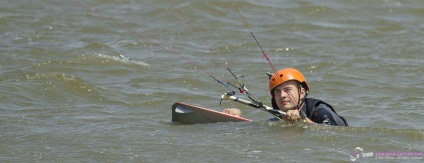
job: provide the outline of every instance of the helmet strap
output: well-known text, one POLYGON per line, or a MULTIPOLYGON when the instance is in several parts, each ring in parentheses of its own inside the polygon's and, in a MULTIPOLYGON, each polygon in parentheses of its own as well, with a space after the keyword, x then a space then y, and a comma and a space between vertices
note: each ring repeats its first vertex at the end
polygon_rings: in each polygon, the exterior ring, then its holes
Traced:
POLYGON ((306 100, 308 94, 308 90, 307 92, 305 88, 305 94, 303 99, 300 99, 301 92, 302 86, 301 82, 300 84, 299 82, 298 93, 298 99, 299 97, 298 105, 298 109, 301 110, 301 107, 302 109, 304 103, 306 100))

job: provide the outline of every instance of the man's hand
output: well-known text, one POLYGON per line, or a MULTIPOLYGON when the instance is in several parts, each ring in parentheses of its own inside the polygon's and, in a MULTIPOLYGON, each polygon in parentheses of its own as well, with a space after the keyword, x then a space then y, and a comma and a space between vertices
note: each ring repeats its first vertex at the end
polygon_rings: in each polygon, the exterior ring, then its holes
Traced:
POLYGON ((225 108, 223 111, 224 113, 236 116, 238 117, 242 117, 242 113, 241 113, 240 109, 234 108, 225 108))
POLYGON ((301 119, 301 117, 299 112, 300 111, 296 109, 294 110, 287 110, 286 112, 286 116, 284 116, 284 120, 287 121, 295 122, 300 119, 301 119))
MULTIPOLYGON (((302 120, 300 114, 299 110, 295 109, 294 110, 290 110, 286 111, 286 116, 283 117, 285 118, 283 118, 285 121, 296 122, 299 120, 302 120)), ((305 118, 304 121, 305 122, 312 124, 316 123, 314 122, 308 118, 305 118)))

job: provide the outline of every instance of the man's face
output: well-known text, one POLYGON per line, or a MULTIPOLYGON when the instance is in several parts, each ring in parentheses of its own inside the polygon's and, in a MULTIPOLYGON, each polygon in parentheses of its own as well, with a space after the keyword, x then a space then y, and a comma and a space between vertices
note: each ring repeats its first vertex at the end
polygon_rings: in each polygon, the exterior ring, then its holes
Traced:
POLYGON ((299 100, 299 95, 298 84, 296 81, 288 81, 278 86, 273 90, 274 96, 275 101, 280 110, 285 111, 292 109, 295 109, 299 101, 301 99, 303 99, 305 95, 305 89, 301 88, 300 94, 300 98, 299 100))

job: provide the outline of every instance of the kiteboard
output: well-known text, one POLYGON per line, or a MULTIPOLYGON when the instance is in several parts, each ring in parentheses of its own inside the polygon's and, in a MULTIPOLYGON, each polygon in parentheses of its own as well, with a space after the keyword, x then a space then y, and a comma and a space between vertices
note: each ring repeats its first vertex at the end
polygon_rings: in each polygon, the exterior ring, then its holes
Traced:
POLYGON ((251 122, 252 120, 246 118, 240 117, 209 109, 181 102, 177 102, 172 105, 172 122, 174 122, 180 124, 199 124, 208 123, 229 122, 251 122))

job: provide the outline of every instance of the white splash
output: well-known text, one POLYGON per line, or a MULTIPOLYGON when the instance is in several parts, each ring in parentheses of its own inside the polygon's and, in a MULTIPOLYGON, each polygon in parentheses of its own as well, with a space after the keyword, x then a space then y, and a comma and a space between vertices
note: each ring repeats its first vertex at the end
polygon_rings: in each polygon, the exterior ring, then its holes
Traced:
POLYGON ((137 61, 133 60, 128 57, 125 57, 125 56, 121 54, 118 56, 114 56, 101 54, 97 54, 97 56, 104 58, 111 59, 117 61, 119 61, 125 63, 135 64, 143 66, 145 66, 149 67, 150 65, 146 63, 141 61, 137 61))

